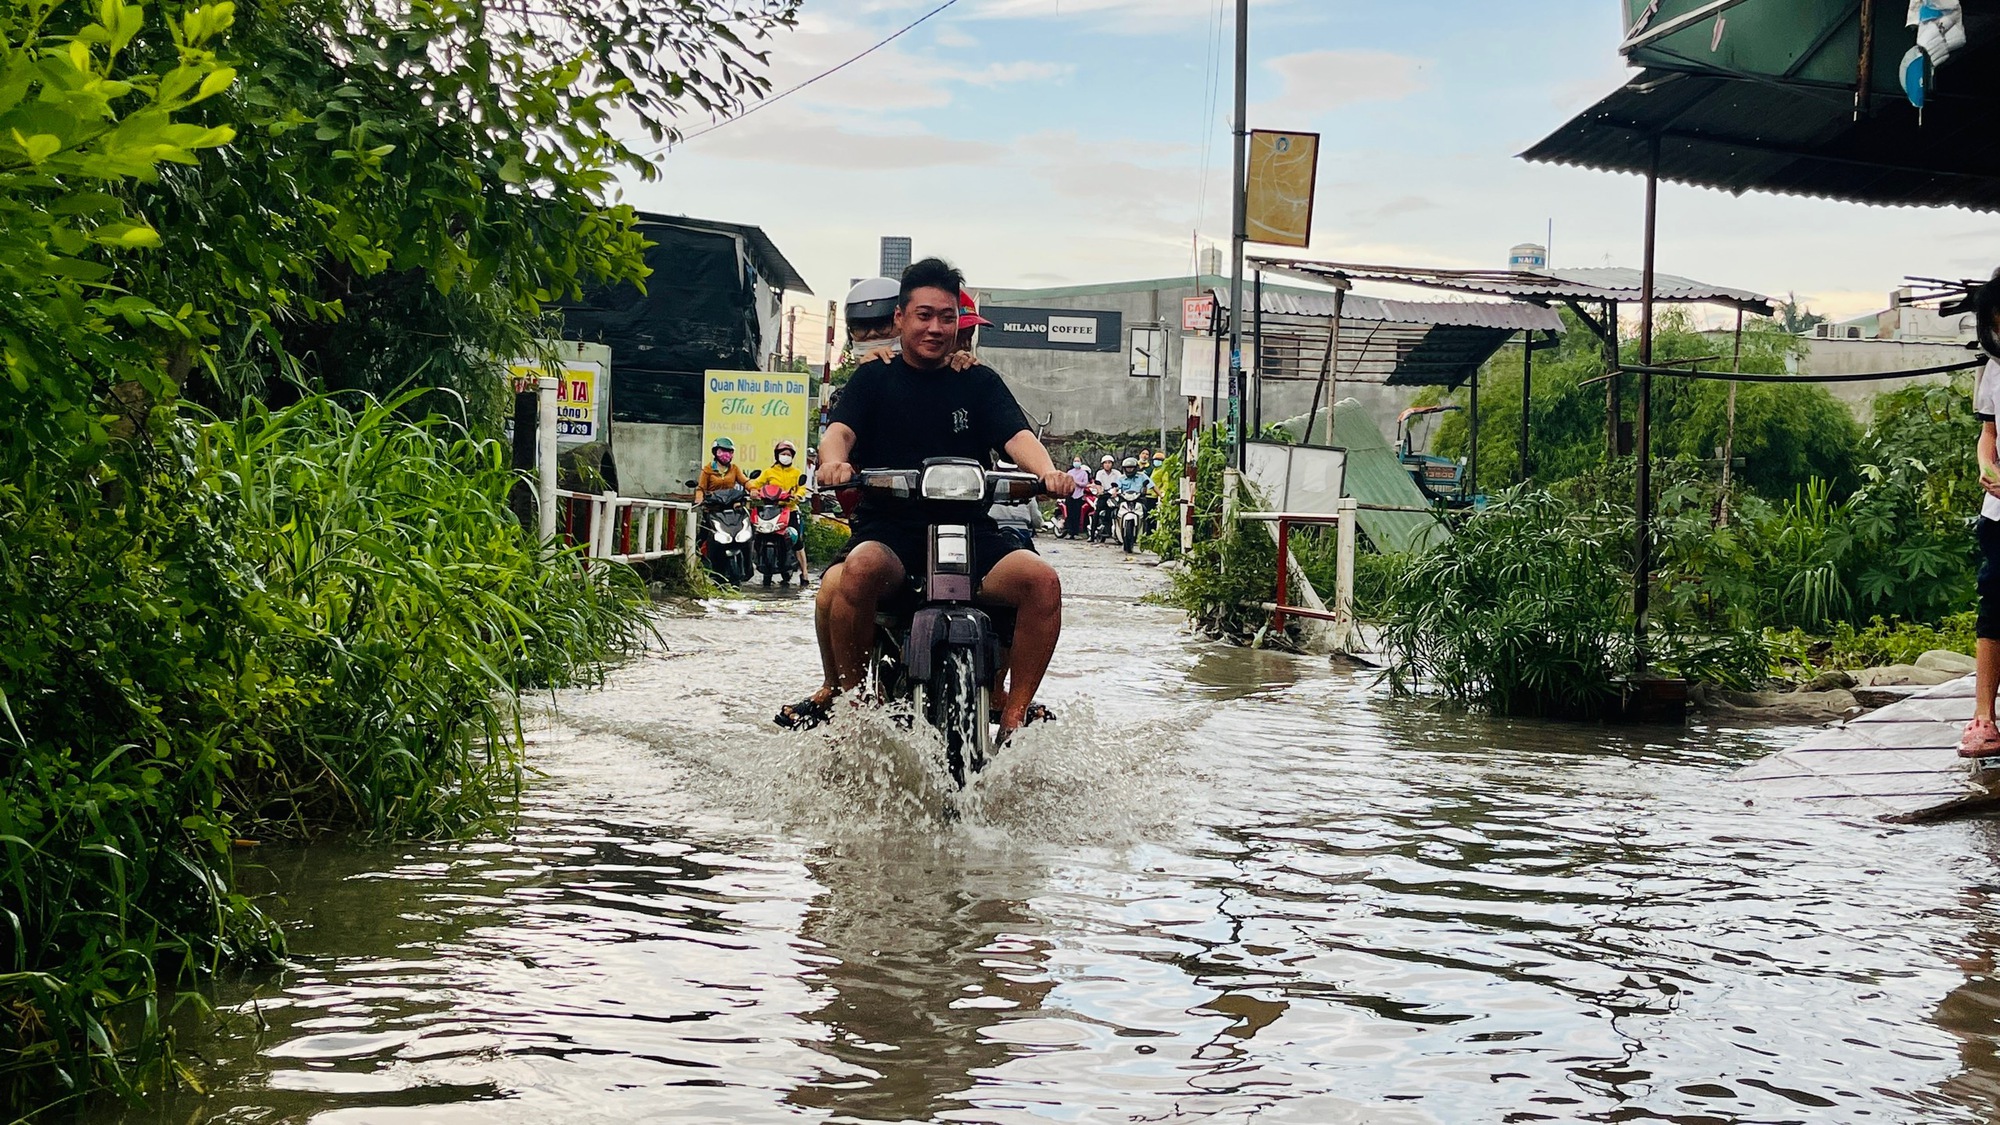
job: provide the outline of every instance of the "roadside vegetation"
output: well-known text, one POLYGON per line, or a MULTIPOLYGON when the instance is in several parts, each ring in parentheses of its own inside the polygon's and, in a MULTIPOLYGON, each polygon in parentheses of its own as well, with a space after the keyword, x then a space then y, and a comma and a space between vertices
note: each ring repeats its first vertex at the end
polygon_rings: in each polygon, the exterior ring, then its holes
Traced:
MULTIPOLYGON (((1975 561, 1969 530, 1979 504, 1969 374, 1949 384, 1915 385, 1876 397, 1865 429, 1824 388, 1745 384, 1738 386, 1734 450, 1741 463, 1725 487, 1717 454, 1727 431, 1727 384, 1668 378, 1655 379, 1655 576, 1650 654, 1656 671, 1742 691, 1777 680, 1805 682, 1830 669, 1908 662, 1933 647, 1969 652, 1975 561)), ((1452 515, 1453 538, 1415 557, 1365 554, 1357 561, 1357 610, 1382 629, 1397 685, 1499 713, 1555 715, 1597 714, 1630 670, 1634 459, 1605 459, 1602 350, 1580 324, 1535 369, 1533 480, 1522 479, 1518 462, 1519 352, 1501 353, 1481 376, 1481 478, 1489 501, 1480 513, 1452 515)), ((1201 628, 1245 642, 1277 643, 1262 612, 1223 609, 1271 599, 1276 555, 1258 562, 1269 536, 1250 533, 1241 547, 1202 541, 1171 595, 1201 628)), ((1730 341, 1693 331, 1683 313, 1662 315, 1655 353, 1663 360, 1712 357, 1730 341)), ((1746 331, 1743 370, 1781 372, 1801 343, 1771 323, 1746 331)), ((1318 589, 1332 589, 1333 536, 1302 528, 1294 532, 1293 553, 1318 589)), ((1460 457, 1467 442, 1467 417, 1449 414, 1433 445, 1441 455, 1460 457)), ((1203 495, 1219 496, 1221 454, 1204 445, 1203 495)))
POLYGON ((169 1019, 223 965, 276 955, 283 937, 231 881, 231 853, 256 842, 333 830, 427 834, 463 831, 502 811, 519 780, 519 700, 531 689, 592 681, 641 638, 644 594, 629 572, 530 541, 507 505, 515 479, 494 426, 507 393, 492 359, 529 349, 549 302, 645 272, 629 212, 601 203, 613 172, 650 164, 604 131, 615 112, 665 138, 678 105, 728 106, 763 89, 751 39, 793 15, 794 0, 501 13, 470 2, 386 9, 340 0, 259 5, 36 0, 0 15, 0 413, 0 868, 0 1102, 20 1116, 48 1115, 104 1091, 133 1095, 194 1078, 175 1051, 169 1019))

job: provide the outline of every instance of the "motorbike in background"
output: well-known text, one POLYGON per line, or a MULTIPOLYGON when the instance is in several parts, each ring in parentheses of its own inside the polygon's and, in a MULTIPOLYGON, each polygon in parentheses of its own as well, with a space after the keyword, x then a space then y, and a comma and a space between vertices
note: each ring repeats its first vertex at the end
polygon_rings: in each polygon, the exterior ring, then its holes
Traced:
POLYGON ((795 532, 801 515, 792 493, 774 483, 764 485, 755 492, 756 506, 750 518, 752 536, 751 553, 763 575, 763 585, 770 588, 774 578, 780 578, 788 586, 797 569, 795 532))
POLYGON ((1125 553, 1133 553, 1144 522, 1144 499, 1142 494, 1120 490, 1115 516, 1119 540, 1125 553))
MULTIPOLYGON (((753 572, 751 543, 753 534, 747 509, 749 493, 743 486, 733 486, 710 494, 702 501, 702 522, 698 551, 708 572, 733 585, 746 584, 753 572)), ((686 485, 691 491, 697 487, 696 481, 687 481, 686 485)), ((762 471, 753 471, 749 476, 753 481, 762 471)))

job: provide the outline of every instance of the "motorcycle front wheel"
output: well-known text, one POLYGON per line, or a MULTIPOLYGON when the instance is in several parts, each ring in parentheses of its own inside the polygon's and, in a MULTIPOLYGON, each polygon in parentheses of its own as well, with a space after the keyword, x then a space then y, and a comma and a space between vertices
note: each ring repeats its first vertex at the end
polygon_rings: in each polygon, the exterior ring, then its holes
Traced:
POLYGON ((970 775, 982 770, 992 748, 992 728, 989 718, 989 687, 979 679, 972 649, 952 646, 941 653, 930 684, 919 686, 916 693, 917 711, 927 723, 939 732, 945 744, 947 768, 955 788, 963 789, 970 775))

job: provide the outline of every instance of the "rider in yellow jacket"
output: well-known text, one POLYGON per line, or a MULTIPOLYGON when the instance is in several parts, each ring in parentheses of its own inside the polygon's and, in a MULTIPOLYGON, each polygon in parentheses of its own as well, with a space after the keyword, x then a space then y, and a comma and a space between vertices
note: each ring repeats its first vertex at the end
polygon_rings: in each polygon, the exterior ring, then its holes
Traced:
POLYGON ((808 490, 802 468, 797 465, 796 448, 790 440, 782 440, 774 448, 775 463, 761 472, 755 484, 759 488, 775 485, 789 493, 794 501, 795 520, 793 524, 801 589, 810 587, 806 553, 803 544, 804 521, 811 519, 810 504, 800 502, 807 499, 808 490))

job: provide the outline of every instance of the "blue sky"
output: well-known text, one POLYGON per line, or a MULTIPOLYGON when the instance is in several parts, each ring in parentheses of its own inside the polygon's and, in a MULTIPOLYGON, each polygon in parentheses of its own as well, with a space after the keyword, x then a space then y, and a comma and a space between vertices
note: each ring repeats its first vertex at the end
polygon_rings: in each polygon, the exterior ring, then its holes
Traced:
MULTIPOLYGON (((862 62, 768 108, 662 155, 658 181, 626 184, 626 198, 642 208, 761 224, 820 294, 814 310, 874 269, 878 235, 910 234, 918 252, 945 255, 981 286, 1084 284, 1186 273, 1196 229, 1206 243, 1226 243, 1232 0, 959 0, 956 5, 862 62)), ((1259 0, 1252 5, 1250 125, 1323 134, 1312 255, 1343 260, 1499 268, 1513 243, 1540 239, 1553 218, 1555 265, 1639 264, 1642 188, 1638 178, 1528 164, 1514 156, 1619 84, 1627 73, 1615 52, 1622 7, 1614 0, 1259 0)), ((1905 273, 1983 277, 2000 259, 2000 218, 1963 212, 1873 208, 1788 197, 1742 196, 1667 185, 1661 190, 1661 269, 1774 294, 1797 292, 1819 310, 1846 316, 1878 307, 1905 273)), ((807 0, 799 26, 770 43, 773 83, 780 90, 855 54, 932 8, 939 0, 807 0)))

